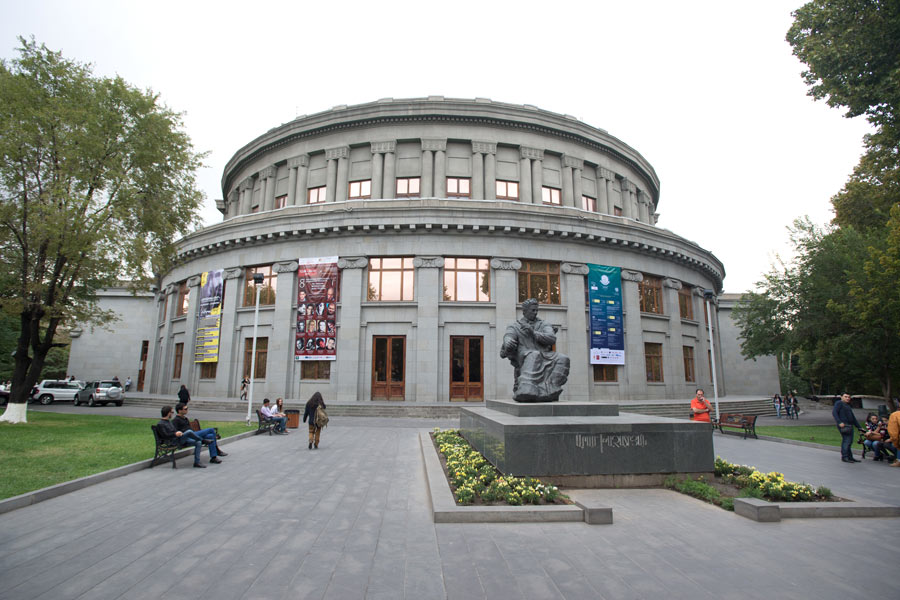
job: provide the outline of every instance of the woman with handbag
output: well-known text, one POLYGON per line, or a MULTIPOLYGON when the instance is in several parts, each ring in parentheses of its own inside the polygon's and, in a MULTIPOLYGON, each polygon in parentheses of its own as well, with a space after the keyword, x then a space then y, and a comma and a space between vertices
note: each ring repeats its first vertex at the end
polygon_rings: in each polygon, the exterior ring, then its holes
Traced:
MULTIPOLYGON (((308 449, 318 448, 320 439, 321 430, 325 423, 319 418, 319 408, 321 408, 321 413, 324 415, 325 404, 321 394, 317 391, 311 397, 306 404, 303 418, 303 422, 307 422, 308 418, 309 428, 309 438, 308 449)), ((327 415, 323 421, 327 422, 327 415)))

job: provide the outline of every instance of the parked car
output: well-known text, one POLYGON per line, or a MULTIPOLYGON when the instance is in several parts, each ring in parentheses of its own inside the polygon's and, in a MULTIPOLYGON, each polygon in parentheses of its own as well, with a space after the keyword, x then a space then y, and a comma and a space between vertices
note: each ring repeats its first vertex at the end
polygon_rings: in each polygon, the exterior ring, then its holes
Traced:
POLYGON ((44 405, 49 405, 54 402, 63 401, 70 401, 74 400, 77 392, 81 389, 83 382, 64 380, 43 380, 33 388, 30 396, 32 401, 37 401, 44 405))
POLYGON ((117 406, 122 406, 125 396, 124 392, 119 381, 107 380, 96 381, 88 382, 87 385, 76 394, 75 401, 76 406, 85 403, 89 406, 95 406, 99 404, 106 405, 112 402, 117 406))

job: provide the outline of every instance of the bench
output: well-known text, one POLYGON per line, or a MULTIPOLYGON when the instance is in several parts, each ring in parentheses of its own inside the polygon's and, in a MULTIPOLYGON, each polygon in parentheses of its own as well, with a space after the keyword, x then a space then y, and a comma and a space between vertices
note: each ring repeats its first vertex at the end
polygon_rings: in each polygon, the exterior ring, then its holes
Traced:
POLYGON ((156 445, 154 458, 151 460, 150 468, 156 465, 158 461, 171 460, 173 469, 176 468, 175 457, 175 453, 183 448, 176 443, 165 441, 160 436, 156 425, 151 425, 156 445))
POLYGON ((743 430, 745 440, 750 434, 756 439, 758 439, 755 429, 755 423, 758 415, 746 415, 734 413, 723 413, 720 418, 717 424, 720 432, 724 434, 724 427, 743 430))
MULTIPOLYGON (((198 419, 193 419, 190 423, 192 430, 196 432, 203 429, 200 424, 198 419)), ((217 428, 213 428, 215 432, 215 439, 220 441, 221 437, 217 428)), ((210 443, 206 440, 204 440, 204 445, 208 445, 210 443)))
POLYGON ((258 427, 256 434, 267 432, 272 436, 275 427, 277 423, 273 420, 267 418, 263 416, 260 410, 256 410, 257 417, 259 422, 258 427))
MULTIPOLYGON (((866 441, 866 434, 860 431, 857 441, 862 447, 862 458, 864 461, 867 452, 874 452, 874 450, 866 446, 864 442, 866 441)), ((888 462, 895 460, 900 457, 900 456, 896 456, 886 448, 882 447, 881 452, 882 456, 886 456, 888 462)))

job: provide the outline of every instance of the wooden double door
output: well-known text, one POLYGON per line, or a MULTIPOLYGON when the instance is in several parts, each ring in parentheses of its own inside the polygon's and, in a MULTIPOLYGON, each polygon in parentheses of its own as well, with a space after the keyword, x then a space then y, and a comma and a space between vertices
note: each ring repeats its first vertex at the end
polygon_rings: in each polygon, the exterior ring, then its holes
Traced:
POLYGON ((405 401, 405 386, 406 340, 405 336, 373 336, 372 369, 372 401, 405 401))
POLYGON ((483 338, 479 336, 451 336, 450 341, 450 401, 483 401, 484 397, 483 368, 483 338))

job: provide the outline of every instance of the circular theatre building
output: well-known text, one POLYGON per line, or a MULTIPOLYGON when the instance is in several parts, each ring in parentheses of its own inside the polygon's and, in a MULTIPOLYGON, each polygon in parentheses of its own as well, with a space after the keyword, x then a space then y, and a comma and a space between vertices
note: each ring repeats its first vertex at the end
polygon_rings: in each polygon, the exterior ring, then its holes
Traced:
MULTIPOLYGON (((561 401, 690 398, 697 386, 712 386, 711 365, 721 366, 716 303, 711 304, 716 357, 711 357, 704 290, 721 293, 725 268, 715 256, 692 242, 656 226, 660 184, 652 166, 632 147, 605 132, 566 115, 481 99, 459 100, 434 97, 338 107, 275 127, 237 151, 222 174, 221 222, 181 239, 177 266, 164 277, 163 286, 136 316, 138 331, 128 331, 120 356, 137 355, 136 339, 142 339, 137 387, 148 393, 174 394, 182 383, 196 396, 238 397, 242 376, 253 374, 255 397, 306 398, 316 391, 337 402, 382 400, 435 403, 512 397, 513 366, 498 355, 506 328, 522 316, 521 303, 532 296, 540 302, 539 316, 556 330, 555 351, 570 356, 570 373, 561 401)), ((90 335, 73 340, 73 355, 90 335)))

